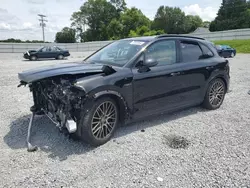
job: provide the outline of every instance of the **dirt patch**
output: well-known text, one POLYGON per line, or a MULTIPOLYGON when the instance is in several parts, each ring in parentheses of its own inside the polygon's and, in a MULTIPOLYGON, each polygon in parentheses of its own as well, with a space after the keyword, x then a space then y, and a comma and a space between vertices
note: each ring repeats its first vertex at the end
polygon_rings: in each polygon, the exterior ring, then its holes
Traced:
POLYGON ((190 144, 190 143, 186 138, 179 136, 175 135, 171 135, 169 136, 164 136, 164 143, 168 145, 170 147, 174 149, 183 149, 187 148, 190 144))

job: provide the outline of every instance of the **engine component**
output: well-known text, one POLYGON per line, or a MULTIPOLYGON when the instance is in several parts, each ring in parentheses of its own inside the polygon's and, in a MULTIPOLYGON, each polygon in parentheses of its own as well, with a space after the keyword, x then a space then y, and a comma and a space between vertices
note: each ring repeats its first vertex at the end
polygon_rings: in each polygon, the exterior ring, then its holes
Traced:
POLYGON ((35 113, 34 111, 31 116, 28 128, 27 141, 27 148, 28 152, 32 152, 37 151, 38 147, 37 146, 33 146, 30 142, 31 134, 31 129, 33 124, 35 113))
POLYGON ((73 133, 77 131, 77 123, 76 125, 75 121, 71 120, 69 120, 66 122, 66 126, 69 132, 69 133, 73 133))
POLYGON ((34 106, 31 108, 32 114, 29 124, 27 138, 27 149, 29 152, 33 152, 37 150, 37 146, 33 146, 30 142, 31 138, 31 129, 33 124, 35 113, 43 111, 47 117, 61 130, 67 130, 69 134, 77 131, 77 116, 81 108, 81 105, 85 98, 85 94, 84 91, 77 89, 73 84, 72 80, 59 78, 55 78, 53 79, 41 80, 37 82, 30 84, 30 88, 33 94, 34 106))

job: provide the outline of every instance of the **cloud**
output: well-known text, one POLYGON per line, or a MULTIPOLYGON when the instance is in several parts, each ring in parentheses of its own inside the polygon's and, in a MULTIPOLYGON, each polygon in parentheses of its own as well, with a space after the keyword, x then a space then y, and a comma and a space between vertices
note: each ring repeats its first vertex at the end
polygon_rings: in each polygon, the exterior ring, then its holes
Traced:
POLYGON ((5 9, 0 8, 0 12, 1 14, 5 14, 9 12, 5 9))
POLYGON ((35 15, 42 13, 46 15, 48 12, 45 8, 40 8, 42 7, 36 8, 38 7, 33 7, 28 10, 30 14, 35 15))
POLYGON ((0 24, 0 30, 10 30, 11 28, 11 26, 9 24, 2 22, 0 24))
POLYGON ((25 0, 27 3, 32 4, 45 4, 46 2, 46 0, 25 0))
POLYGON ((31 29, 34 28, 32 23, 28 22, 24 22, 23 24, 23 28, 27 29, 31 29))
POLYGON ((203 8, 202 8, 197 4, 192 4, 194 5, 185 6, 183 9, 184 12, 188 15, 198 15, 205 21, 210 21, 214 20, 217 14, 218 10, 218 8, 214 8, 210 6, 203 8))
POLYGON ((4 23, 10 25, 20 23, 20 19, 16 16, 12 14, 11 14, 5 9, 0 9, 0 23, 4 23))

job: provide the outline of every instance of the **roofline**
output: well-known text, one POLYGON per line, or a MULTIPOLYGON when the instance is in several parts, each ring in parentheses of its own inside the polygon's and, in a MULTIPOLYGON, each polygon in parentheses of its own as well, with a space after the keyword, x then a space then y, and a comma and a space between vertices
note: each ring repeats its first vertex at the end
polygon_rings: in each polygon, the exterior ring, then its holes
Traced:
POLYGON ((204 38, 192 36, 187 35, 173 34, 162 34, 164 35, 160 35, 156 36, 156 38, 160 38, 171 37, 176 37, 189 38, 202 40, 206 40, 204 38))

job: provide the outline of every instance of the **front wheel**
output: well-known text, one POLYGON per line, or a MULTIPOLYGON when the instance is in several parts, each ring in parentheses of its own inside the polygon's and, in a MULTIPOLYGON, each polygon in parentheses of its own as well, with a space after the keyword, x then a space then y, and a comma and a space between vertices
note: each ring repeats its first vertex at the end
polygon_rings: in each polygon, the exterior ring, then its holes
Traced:
POLYGON ((30 57, 31 62, 32 61, 36 61, 37 60, 37 56, 33 55, 30 57))
POLYGON ((222 104, 223 103, 226 91, 226 87, 224 81, 221 79, 214 79, 216 80, 212 80, 209 85, 207 90, 203 104, 203 107, 210 110, 214 110, 220 108, 220 107, 222 104))
POLYGON ((81 119, 78 126, 81 130, 81 139, 86 142, 93 146, 99 146, 104 144, 110 140, 114 133, 118 125, 119 117, 118 108, 116 103, 112 98, 108 97, 104 97, 99 99, 95 102, 93 106, 81 119))
POLYGON ((65 57, 61 54, 57 56, 57 59, 61 60, 65 57))

